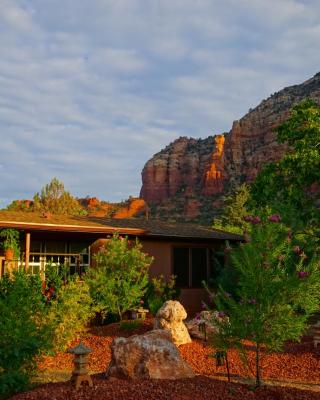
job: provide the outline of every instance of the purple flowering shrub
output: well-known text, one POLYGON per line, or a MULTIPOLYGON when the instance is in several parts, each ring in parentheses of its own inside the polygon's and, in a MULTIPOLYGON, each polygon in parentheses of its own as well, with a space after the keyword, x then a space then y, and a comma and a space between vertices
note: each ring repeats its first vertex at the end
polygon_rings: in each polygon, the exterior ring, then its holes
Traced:
POLYGON ((250 340, 255 344, 257 361, 256 370, 256 383, 260 386, 260 351, 262 346, 268 351, 280 351, 286 340, 298 340, 306 329, 309 316, 319 308, 320 298, 320 260, 317 246, 307 246, 300 237, 294 235, 282 224, 280 215, 269 216, 264 222, 259 217, 251 216, 246 217, 252 228, 249 240, 234 248, 229 253, 229 261, 236 273, 237 279, 231 295, 222 285, 215 295, 215 304, 218 311, 229 318, 229 324, 222 323, 219 328, 219 332, 213 339, 214 348, 225 349, 236 346, 243 351, 242 340, 250 340))

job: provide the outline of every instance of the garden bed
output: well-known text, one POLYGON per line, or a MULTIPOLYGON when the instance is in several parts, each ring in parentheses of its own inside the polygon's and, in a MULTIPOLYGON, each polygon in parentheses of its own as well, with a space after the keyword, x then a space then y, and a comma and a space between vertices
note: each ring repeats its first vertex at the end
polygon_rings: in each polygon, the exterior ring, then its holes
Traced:
MULTIPOLYGON (((233 383, 226 383, 226 372, 224 367, 216 367, 214 358, 210 357, 212 349, 201 341, 196 340, 179 348, 183 358, 187 360, 198 375, 197 378, 174 381, 124 381, 111 378, 105 380, 104 373, 110 360, 110 345, 114 337, 125 336, 145 332, 152 328, 152 321, 147 319, 141 327, 131 332, 121 330, 117 324, 94 328, 83 338, 83 342, 93 350, 90 361, 90 370, 93 374, 94 388, 85 387, 76 392, 69 382, 60 382, 43 384, 29 392, 16 395, 12 398, 16 400, 75 399, 129 399, 139 400, 147 398, 152 399, 194 400, 207 399, 236 399, 249 398, 262 400, 267 399, 320 399, 320 348, 314 349, 311 341, 307 338, 296 344, 288 343, 283 353, 264 356, 262 363, 264 380, 277 386, 270 386, 254 391, 249 386, 240 382, 252 382, 254 361, 254 355, 250 348, 250 343, 246 343, 249 350, 249 366, 243 363, 236 351, 231 350, 228 354, 231 376, 233 383)), ((65 353, 60 353, 55 357, 45 357, 39 364, 40 371, 39 378, 43 381, 68 379, 72 369, 72 355, 65 353)))

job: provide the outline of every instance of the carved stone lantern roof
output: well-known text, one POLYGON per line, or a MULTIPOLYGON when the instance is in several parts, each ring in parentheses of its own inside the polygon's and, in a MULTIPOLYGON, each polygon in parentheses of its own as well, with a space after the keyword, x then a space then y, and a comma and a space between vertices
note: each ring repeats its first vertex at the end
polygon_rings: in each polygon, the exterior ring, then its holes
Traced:
POLYGON ((81 342, 80 343, 80 344, 75 347, 68 350, 68 352, 77 355, 84 355, 89 354, 93 351, 91 349, 87 347, 81 342))

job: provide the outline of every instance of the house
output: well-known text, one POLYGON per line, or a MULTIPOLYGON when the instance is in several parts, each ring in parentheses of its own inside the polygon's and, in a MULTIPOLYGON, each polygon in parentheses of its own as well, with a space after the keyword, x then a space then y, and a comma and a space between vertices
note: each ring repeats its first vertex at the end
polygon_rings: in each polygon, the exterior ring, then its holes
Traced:
MULTIPOLYGON (((90 267, 94 266, 94 255, 104 243, 107 237, 117 232, 130 238, 138 238, 142 244, 145 251, 154 257, 154 261, 150 269, 151 278, 162 274, 166 279, 172 274, 176 275, 176 282, 181 290, 180 299, 189 312, 193 313, 200 309, 201 301, 206 298, 206 293, 202 286, 202 280, 208 281, 216 276, 217 260, 223 261, 221 250, 226 240, 233 242, 242 240, 241 236, 196 225, 179 223, 172 223, 149 219, 115 219, 96 217, 70 217, 54 215, 42 215, 31 212, 0 211, 0 229, 9 228, 14 228, 20 231, 21 245, 21 255, 18 264, 34 273, 45 271, 45 265, 50 261, 58 263, 68 263, 71 272, 81 272, 90 267)), ((2 267, 0 271, 4 271, 4 257, 2 257, 2 267)))

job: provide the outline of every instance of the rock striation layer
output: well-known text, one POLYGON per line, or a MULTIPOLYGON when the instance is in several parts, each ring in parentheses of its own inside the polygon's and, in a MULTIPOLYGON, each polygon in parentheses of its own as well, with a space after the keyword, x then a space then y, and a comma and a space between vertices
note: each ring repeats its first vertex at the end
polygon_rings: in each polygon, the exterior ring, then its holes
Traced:
POLYGON ((219 199, 237 184, 244 182, 252 182, 263 166, 267 163, 279 160, 287 149, 286 145, 277 143, 274 129, 289 116, 290 110, 294 105, 307 98, 311 98, 320 106, 320 72, 312 78, 301 84, 285 88, 262 101, 256 108, 252 109, 241 119, 233 122, 230 132, 202 139, 182 137, 176 140, 151 158, 145 165, 142 172, 142 186, 140 195, 148 204, 161 210, 162 216, 173 215, 177 205, 181 204, 176 213, 187 219, 197 218, 203 211, 205 200, 208 208, 219 203, 219 199), (208 203, 209 198, 212 202, 208 203))

